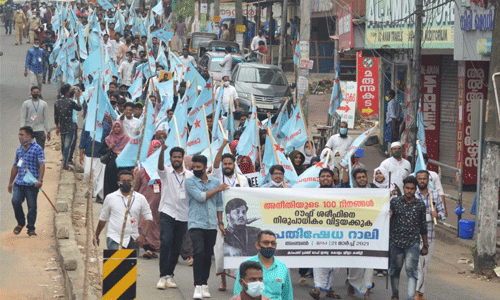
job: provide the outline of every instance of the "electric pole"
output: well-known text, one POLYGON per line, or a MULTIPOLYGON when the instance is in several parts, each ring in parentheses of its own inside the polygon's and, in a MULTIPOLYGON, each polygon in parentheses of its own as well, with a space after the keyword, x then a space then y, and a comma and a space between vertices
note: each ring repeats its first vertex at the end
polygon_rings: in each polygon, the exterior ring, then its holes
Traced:
MULTIPOLYGON (((243 13, 242 8, 243 10, 242 4, 242 0, 235 0, 235 23, 236 29, 238 28, 238 25, 243 25, 243 13)), ((239 45, 240 43, 240 49, 244 49, 245 45, 244 33, 236 30, 236 36, 235 35, 236 40, 235 40, 239 45)))
MULTIPOLYGON (((301 16, 300 21, 300 42, 299 46, 300 50, 300 55, 299 60, 309 60, 310 39, 311 23, 311 0, 301 0, 300 3, 301 16)), ((300 67, 299 64, 297 75, 297 97, 302 99, 303 109, 304 116, 307 121, 308 118, 308 105, 309 73, 309 69, 300 67)))
MULTIPOLYGON (((477 238, 477 258, 474 263, 475 273, 478 275, 483 275, 489 278, 494 277, 496 246, 498 212, 500 169, 500 138, 498 133, 500 132, 499 119, 499 113, 496 106, 496 97, 492 78, 493 74, 500 72, 500 5, 500 0, 495 0, 494 25, 492 39, 492 52, 490 58, 490 66, 489 70, 490 74, 488 81, 488 98, 486 110, 484 140, 479 142, 483 143, 483 152, 482 159, 485 163, 481 163, 481 179, 479 200, 478 217, 476 227, 479 232, 476 232, 477 238)), ((500 86, 500 80, 496 77, 496 84, 500 86)))
POLYGON ((286 32, 287 16, 288 0, 284 0, 282 5, 281 26, 281 35, 279 49, 278 65, 281 69, 282 67, 283 58, 284 54, 284 51, 283 51, 286 40, 286 32))
POLYGON ((410 105, 407 114, 409 117, 409 122, 407 123, 408 133, 408 143, 409 149, 405 150, 411 150, 410 154, 412 157, 412 169, 414 168, 416 160, 416 147, 417 125, 417 115, 419 104, 421 100, 421 45, 423 32, 422 31, 422 25, 424 13, 423 6, 423 0, 416 0, 415 3, 416 7, 415 14, 415 28, 414 43, 412 63, 411 76, 410 105))

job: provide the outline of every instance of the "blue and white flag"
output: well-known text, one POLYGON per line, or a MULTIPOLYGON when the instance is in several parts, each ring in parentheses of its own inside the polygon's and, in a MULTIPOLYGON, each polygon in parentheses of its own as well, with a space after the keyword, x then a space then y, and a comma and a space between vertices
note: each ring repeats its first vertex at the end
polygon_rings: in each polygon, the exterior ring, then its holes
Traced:
POLYGON ((205 149, 209 147, 209 138, 207 135, 208 130, 204 112, 202 110, 197 114, 190 132, 186 146, 186 154, 193 155, 201 152, 205 149))
POLYGON ((307 130, 305 124, 304 117, 300 105, 296 105, 291 117, 283 127, 281 133, 285 135, 284 142, 285 140, 285 152, 288 153, 304 145, 308 141, 307 130))
POLYGON ((350 160, 351 156, 355 153, 357 149, 363 146, 365 142, 368 137, 378 125, 378 121, 375 126, 369 129, 364 132, 353 141, 351 145, 348 149, 341 163, 342 166, 346 166, 350 165, 350 160))
POLYGON ((335 76, 333 88, 329 106, 329 110, 328 112, 330 116, 332 116, 340 106, 340 105, 343 100, 343 95, 341 89, 339 80, 338 71, 337 71, 335 76))

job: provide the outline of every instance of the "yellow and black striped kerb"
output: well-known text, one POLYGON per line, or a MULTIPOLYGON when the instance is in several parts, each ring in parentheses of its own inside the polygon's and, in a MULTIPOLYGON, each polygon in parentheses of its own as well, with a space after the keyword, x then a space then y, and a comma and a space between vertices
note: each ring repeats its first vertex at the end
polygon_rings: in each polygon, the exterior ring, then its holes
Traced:
POLYGON ((103 263, 103 293, 102 300, 131 300, 136 299, 137 264, 137 254, 136 250, 128 249, 124 249, 120 250, 104 250, 103 263))

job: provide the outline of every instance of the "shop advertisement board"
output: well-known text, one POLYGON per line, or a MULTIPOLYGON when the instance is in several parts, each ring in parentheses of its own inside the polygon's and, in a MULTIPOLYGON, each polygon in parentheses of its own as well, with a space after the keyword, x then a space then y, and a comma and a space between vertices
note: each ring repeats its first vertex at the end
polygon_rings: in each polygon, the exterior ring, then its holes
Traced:
POLYGON ((353 48, 354 33, 353 29, 352 16, 352 3, 350 5, 338 8, 337 13, 338 23, 337 30, 337 34, 339 37, 339 51, 344 51, 349 50, 353 48))
POLYGON ((354 128, 355 120, 356 105, 357 83, 353 81, 340 81, 341 91, 343 96, 343 100, 340 105, 340 107, 336 110, 337 114, 341 117, 341 122, 347 122, 348 128, 352 129, 354 128))
POLYGON ((378 112, 379 96, 380 92, 379 87, 379 58, 369 57, 361 57, 361 50, 357 55, 357 110, 365 117, 378 117, 378 112))

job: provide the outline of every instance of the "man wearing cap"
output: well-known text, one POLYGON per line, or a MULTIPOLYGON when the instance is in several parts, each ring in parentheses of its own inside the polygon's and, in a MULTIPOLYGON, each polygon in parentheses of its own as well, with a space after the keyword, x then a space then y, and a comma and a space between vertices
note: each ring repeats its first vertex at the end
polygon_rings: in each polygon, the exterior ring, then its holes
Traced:
POLYGON ((391 143, 391 152, 392 156, 386 159, 381 163, 380 168, 384 169, 391 174, 390 177, 390 182, 393 183, 402 191, 403 187, 403 180, 410 175, 411 170, 411 166, 410 162, 402 157, 402 145, 399 141, 391 143))

